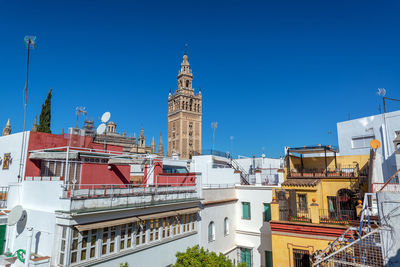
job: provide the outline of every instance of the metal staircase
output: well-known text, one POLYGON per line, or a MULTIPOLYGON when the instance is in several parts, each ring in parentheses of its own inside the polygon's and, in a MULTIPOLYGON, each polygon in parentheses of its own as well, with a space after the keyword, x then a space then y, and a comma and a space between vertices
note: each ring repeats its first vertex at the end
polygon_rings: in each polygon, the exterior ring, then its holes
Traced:
POLYGON ((324 250, 319 250, 314 253, 312 258, 313 266, 323 267, 324 266, 338 266, 342 267, 347 266, 369 266, 377 267, 384 266, 383 261, 383 257, 382 230, 377 221, 371 219, 377 215, 377 210, 376 193, 365 193, 362 211, 360 218, 360 223, 359 227, 350 227, 339 237, 334 241, 324 250))
POLYGON ((235 169, 235 170, 240 172, 241 182, 241 184, 248 185, 250 184, 249 180, 249 176, 248 172, 236 161, 237 160, 231 159, 229 165, 231 168, 235 169))

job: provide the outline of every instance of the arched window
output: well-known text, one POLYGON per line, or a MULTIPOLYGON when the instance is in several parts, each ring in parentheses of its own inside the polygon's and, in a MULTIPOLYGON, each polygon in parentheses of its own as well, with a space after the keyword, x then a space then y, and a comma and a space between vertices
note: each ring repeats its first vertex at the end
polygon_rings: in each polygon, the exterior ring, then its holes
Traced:
POLYGON ((215 240, 215 225, 213 221, 209 223, 208 230, 208 241, 211 242, 215 240))
POLYGON ((224 222, 224 234, 225 236, 229 235, 229 221, 227 217, 225 217, 224 222))
POLYGON ((189 80, 186 80, 186 87, 189 87, 189 80))
POLYGON ((190 111, 192 111, 193 102, 191 98, 190 101, 190 111))

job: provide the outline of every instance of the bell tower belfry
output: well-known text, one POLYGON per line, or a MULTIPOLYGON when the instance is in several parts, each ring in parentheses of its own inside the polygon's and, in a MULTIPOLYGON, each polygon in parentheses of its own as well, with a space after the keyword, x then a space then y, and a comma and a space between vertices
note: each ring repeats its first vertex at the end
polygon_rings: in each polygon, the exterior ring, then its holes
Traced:
POLYGON ((187 50, 185 47, 185 53, 182 60, 181 67, 177 77, 178 83, 178 87, 173 94, 169 93, 168 100, 168 126, 167 149, 167 157, 171 157, 173 152, 179 153, 180 157, 184 159, 188 159, 192 156, 201 154, 201 135, 202 113, 202 100, 201 89, 196 96, 192 83, 193 76, 188 59, 187 50))

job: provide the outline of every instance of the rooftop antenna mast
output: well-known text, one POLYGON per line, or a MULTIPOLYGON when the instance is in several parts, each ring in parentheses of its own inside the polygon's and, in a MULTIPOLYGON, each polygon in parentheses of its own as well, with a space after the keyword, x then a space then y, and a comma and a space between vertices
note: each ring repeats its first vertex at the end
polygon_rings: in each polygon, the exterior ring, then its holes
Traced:
POLYGON ((86 108, 84 107, 76 107, 76 113, 77 117, 76 126, 75 128, 78 128, 79 114, 82 113, 84 115, 88 114, 87 113, 86 108))
POLYGON ((22 142, 20 166, 19 171, 18 179, 23 179, 21 178, 23 167, 23 162, 25 162, 21 159, 24 157, 25 153, 25 146, 26 138, 25 134, 26 124, 27 102, 28 84, 29 70, 30 50, 31 49, 35 49, 36 47, 36 36, 30 36, 26 35, 24 39, 25 46, 27 49, 27 63, 26 80, 24 92, 24 116, 23 133, 22 138, 23 138, 22 142))
POLYGON ((211 155, 214 151, 215 135, 215 131, 218 126, 218 123, 217 122, 213 122, 211 123, 211 127, 213 130, 213 137, 212 150, 211 155))

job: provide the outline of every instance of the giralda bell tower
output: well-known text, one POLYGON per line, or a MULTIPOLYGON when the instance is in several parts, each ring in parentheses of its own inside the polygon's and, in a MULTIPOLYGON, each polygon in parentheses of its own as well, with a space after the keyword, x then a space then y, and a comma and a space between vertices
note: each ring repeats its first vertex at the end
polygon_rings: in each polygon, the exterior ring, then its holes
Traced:
POLYGON ((169 93, 168 100, 168 129, 167 152, 167 156, 171 157, 173 152, 177 152, 182 159, 187 159, 194 155, 198 155, 201 154, 201 146, 202 134, 201 130, 202 124, 202 100, 201 89, 196 96, 192 84, 193 76, 188 59, 186 48, 177 78, 178 82, 178 87, 173 94, 169 93))

